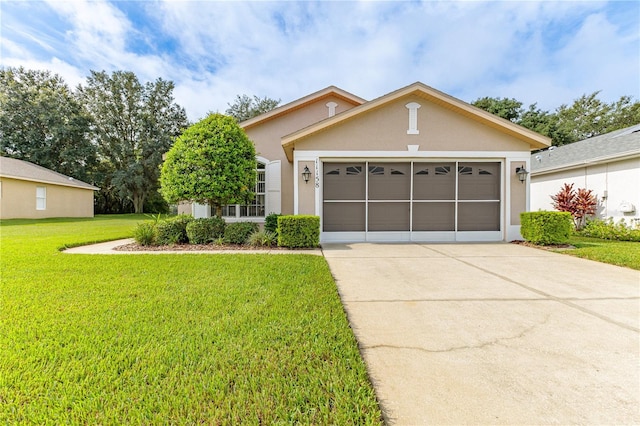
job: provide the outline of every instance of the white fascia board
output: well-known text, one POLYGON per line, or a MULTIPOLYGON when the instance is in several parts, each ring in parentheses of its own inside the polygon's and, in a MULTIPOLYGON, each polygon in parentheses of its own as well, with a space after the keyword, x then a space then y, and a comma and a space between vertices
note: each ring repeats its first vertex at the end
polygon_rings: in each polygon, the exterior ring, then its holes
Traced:
POLYGON ((526 151, 422 151, 314 151, 294 150, 294 161, 311 161, 317 158, 330 159, 331 161, 367 159, 427 159, 431 160, 444 159, 501 159, 505 158, 515 161, 529 162, 530 158, 530 152, 526 151))
POLYGON ((588 160, 584 160, 577 162, 565 164, 547 168, 539 169, 531 172, 532 175, 541 175, 548 174, 560 171, 570 170, 587 166, 596 165, 637 158, 640 157, 640 152, 635 151, 621 154, 617 154, 609 156, 601 157, 588 160))
POLYGON ((26 177, 22 177, 0 174, 1 179, 2 178, 25 181, 43 184, 60 186, 73 188, 78 189, 97 191, 101 189, 92 185, 86 184, 90 186, 81 186, 76 184, 70 183, 66 184, 61 182, 30 178, 26 177))

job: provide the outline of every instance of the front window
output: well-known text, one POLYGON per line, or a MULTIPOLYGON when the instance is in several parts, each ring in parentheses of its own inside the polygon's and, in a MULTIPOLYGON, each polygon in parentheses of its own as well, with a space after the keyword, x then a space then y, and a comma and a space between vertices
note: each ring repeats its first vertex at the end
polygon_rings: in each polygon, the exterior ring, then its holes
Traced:
POLYGON ((46 187, 42 187, 38 186, 37 188, 36 186, 36 210, 46 210, 46 187))
POLYGON ((257 164, 256 173, 257 179, 254 191, 255 195, 254 199, 248 205, 239 205, 239 204, 223 206, 222 213, 223 217, 237 218, 260 217, 265 217, 265 211, 266 179, 266 171, 265 164, 258 162, 257 164))

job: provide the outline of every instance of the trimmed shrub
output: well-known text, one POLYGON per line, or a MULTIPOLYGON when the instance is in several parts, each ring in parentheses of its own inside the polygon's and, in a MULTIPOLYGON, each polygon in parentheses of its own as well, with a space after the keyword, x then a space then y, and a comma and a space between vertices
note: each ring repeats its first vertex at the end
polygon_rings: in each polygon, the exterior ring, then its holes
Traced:
POLYGON ((139 245, 146 246, 150 246, 155 244, 156 240, 156 227, 154 223, 144 222, 138 224, 134 230, 133 236, 135 240, 139 245))
POLYGON ((278 234, 278 245, 283 247, 298 248, 305 248, 318 247, 320 240, 320 219, 318 216, 304 215, 288 215, 278 217, 278 226, 277 230, 278 234))
POLYGON ((265 219, 264 228, 265 230, 275 234, 276 236, 277 234, 278 218, 279 217, 283 215, 275 213, 270 213, 272 214, 267 215, 265 219))
POLYGON ((247 241, 250 235, 259 230, 258 224, 251 222, 235 222, 227 225, 224 232, 224 242, 228 244, 245 244, 247 241))
POLYGON ((275 233, 265 230, 260 230, 255 232, 250 235, 247 241, 248 245, 256 247, 269 247, 275 245, 277 241, 277 237, 275 233))
POLYGON ((224 218, 214 217, 208 218, 201 218, 193 220, 187 224, 186 229, 188 239, 190 244, 207 244, 212 242, 224 235, 225 223, 224 218))
POLYGON ((157 225, 157 243, 161 245, 182 244, 189 242, 186 230, 187 224, 194 220, 192 216, 186 215, 180 215, 161 221, 157 225))
POLYGON ((587 221, 586 226, 581 230, 580 235, 590 237, 592 237, 609 240, 630 241, 640 242, 640 227, 636 226, 627 226, 622 218, 618 223, 614 223, 613 218, 610 218, 605 221, 598 219, 587 221))
POLYGON ((521 222, 521 233, 525 240, 535 244, 547 245, 556 244, 562 244, 567 242, 573 229, 573 219, 571 213, 567 212, 543 211, 535 212, 524 212, 520 214, 521 222))

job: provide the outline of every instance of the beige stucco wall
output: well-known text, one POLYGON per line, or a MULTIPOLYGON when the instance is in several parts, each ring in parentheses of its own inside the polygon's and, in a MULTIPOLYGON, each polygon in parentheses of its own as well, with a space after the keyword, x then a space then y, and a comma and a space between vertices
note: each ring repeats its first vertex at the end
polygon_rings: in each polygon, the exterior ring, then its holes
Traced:
POLYGON ((39 218, 62 217, 94 217, 94 191, 89 189, 74 188, 46 183, 39 183, 2 177, 0 181, 0 218, 4 219, 17 218, 39 218), (46 187, 46 210, 36 210, 36 188, 40 186, 46 187))
POLYGON ((523 161, 518 161, 514 162, 508 162, 506 169, 510 183, 510 206, 506 206, 510 209, 510 225, 520 225, 520 213, 526 211, 526 190, 527 188, 526 183, 520 182, 519 178, 515 171, 515 169, 524 165, 523 161))
POLYGON ((298 214, 311 215, 315 215, 316 208, 315 203, 315 163, 312 161, 300 161, 298 164, 298 214), (311 176, 309 182, 305 182, 301 174, 305 167, 306 165, 311 172, 311 176))
POLYGON ((340 98, 333 96, 327 96, 289 113, 249 128, 245 130, 249 138, 254 142, 257 155, 266 158, 270 161, 281 160, 281 173, 282 185, 281 190, 282 214, 293 214, 294 191, 293 186, 293 164, 288 161, 280 143, 282 137, 329 117, 326 105, 329 101, 337 103, 336 114, 351 109, 354 105, 340 98))
POLYGON ((417 96, 411 95, 386 104, 379 108, 367 112, 347 121, 297 142, 296 149, 311 150, 365 150, 369 151, 400 150, 407 150, 407 145, 419 145, 419 151, 529 151, 529 145, 515 138, 444 107, 417 96), (421 105, 417 112, 418 135, 407 134, 409 123, 409 111, 405 105, 414 101, 421 105))

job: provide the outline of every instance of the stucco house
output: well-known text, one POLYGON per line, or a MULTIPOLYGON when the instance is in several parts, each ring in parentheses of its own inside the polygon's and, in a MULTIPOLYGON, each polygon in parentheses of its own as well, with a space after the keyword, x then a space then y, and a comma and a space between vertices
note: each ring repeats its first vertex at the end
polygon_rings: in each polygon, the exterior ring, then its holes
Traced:
POLYGON ((94 217, 94 191, 100 189, 94 186, 29 162, 0 156, 0 219, 23 218, 80 217, 94 217))
MULTIPOLYGON (((549 147, 550 139, 486 112, 418 82, 370 101, 332 86, 240 123, 256 147, 258 167, 257 197, 250 206, 225 206, 224 213, 227 221, 244 220, 263 221, 265 214, 273 213, 318 215, 321 219, 321 242, 392 241, 507 241, 521 238, 519 213, 528 210, 529 184, 525 171, 529 169, 531 151, 549 147)), ((210 214, 209 206, 192 205, 181 208, 199 218, 210 214)))
POLYGON ((597 216, 603 219, 611 217, 616 222, 623 218, 630 225, 632 220, 640 220, 640 124, 623 129, 560 147, 552 147, 532 155, 531 160, 531 210, 553 210, 551 196, 557 194, 565 183, 574 184, 574 188, 585 188, 593 191, 598 200, 597 216))

